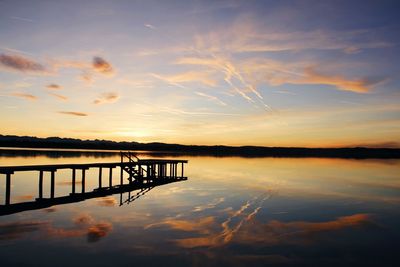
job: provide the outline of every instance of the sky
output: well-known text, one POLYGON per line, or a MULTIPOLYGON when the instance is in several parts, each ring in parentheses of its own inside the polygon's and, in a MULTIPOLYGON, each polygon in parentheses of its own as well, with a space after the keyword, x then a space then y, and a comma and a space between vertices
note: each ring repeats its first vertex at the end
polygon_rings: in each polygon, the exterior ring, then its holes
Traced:
POLYGON ((275 146, 338 147, 347 146, 400 147, 400 22, 398 1, 208 1, 73 1, 44 1, 0 0, 0 134, 46 137, 54 136, 87 139, 102 139, 120 141, 157 142, 208 145, 252 145, 275 146))

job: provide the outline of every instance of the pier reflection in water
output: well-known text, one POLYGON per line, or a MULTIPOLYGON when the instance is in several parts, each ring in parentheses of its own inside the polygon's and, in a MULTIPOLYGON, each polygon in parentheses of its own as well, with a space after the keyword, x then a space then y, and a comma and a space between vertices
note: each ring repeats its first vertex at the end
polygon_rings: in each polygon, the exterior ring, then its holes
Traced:
MULTIPOLYGON (((383 266, 399 266, 398 249, 400 245, 400 160, 346 160, 338 159, 242 158, 188 157, 172 157, 177 160, 190 159, 184 174, 191 178, 186 181, 145 188, 121 194, 108 195, 79 202, 54 206, 47 208, 0 216, 0 248, 1 266, 128 266, 132 264, 151 266, 383 266)), ((39 155, 35 157, 1 157, 1 166, 16 165, 115 162, 120 161, 118 154, 110 157, 51 158, 39 155)), ((38 196, 38 172, 16 172, 12 177, 10 204, 30 200, 35 201, 38 196)), ((56 172, 55 197, 70 196, 71 190, 72 173, 70 169, 56 172)), ((86 192, 91 192, 98 187, 99 168, 92 168, 86 172, 86 192)), ((46 173, 43 183, 43 198, 50 196, 50 174, 46 173)), ((102 187, 109 187, 109 169, 103 170, 102 187)), ((113 188, 120 183, 119 170, 114 169, 112 181, 113 188)), ((81 171, 76 179, 77 193, 81 194, 81 171)), ((4 185, 6 175, 1 175, 0 186, 4 185)), ((123 181, 127 184, 129 175, 125 172, 123 181)), ((1 204, 5 203, 4 193, 0 197, 1 204)))

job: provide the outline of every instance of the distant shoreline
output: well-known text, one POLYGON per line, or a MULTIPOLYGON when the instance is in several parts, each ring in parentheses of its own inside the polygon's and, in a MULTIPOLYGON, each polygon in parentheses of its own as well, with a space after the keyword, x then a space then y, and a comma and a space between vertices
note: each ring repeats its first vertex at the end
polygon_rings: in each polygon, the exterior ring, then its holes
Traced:
POLYGON ((4 150, 10 150, 15 149, 22 150, 26 149, 51 150, 59 150, 87 152, 112 153, 124 150, 145 151, 150 154, 167 155, 173 154, 178 155, 209 156, 217 156, 221 157, 228 156, 253 157, 310 157, 333 158, 343 158, 366 159, 372 158, 383 159, 395 159, 400 158, 400 149, 394 148, 371 148, 359 147, 337 148, 315 148, 293 147, 273 147, 251 146, 238 146, 240 147, 218 145, 218 146, 187 145, 156 143, 120 142, 102 140, 85 140, 53 137, 47 138, 42 138, 22 136, 8 136, 0 135, 0 146, 4 150))

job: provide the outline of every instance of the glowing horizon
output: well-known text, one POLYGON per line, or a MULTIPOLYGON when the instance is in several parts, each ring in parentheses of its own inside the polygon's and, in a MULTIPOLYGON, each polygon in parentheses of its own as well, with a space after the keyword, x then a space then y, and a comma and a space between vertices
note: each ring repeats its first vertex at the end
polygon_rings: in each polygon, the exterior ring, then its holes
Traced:
POLYGON ((252 145, 275 146, 331 147, 364 145, 369 146, 400 147, 399 40, 399 23, 393 2, 355 1, 350 2, 286 1, 141 1, 34 1, 1 1, 0 6, 0 115, 1 135, 55 136, 85 139, 104 139, 118 141, 157 142, 208 145, 252 145))

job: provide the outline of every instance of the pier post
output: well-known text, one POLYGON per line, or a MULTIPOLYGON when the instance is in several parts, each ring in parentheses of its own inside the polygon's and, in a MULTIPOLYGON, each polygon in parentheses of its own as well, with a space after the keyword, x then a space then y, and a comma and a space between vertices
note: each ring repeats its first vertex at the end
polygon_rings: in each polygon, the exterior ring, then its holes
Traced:
POLYGON ((86 169, 82 169, 82 193, 85 193, 85 173, 86 169))
POLYGON ((181 178, 185 177, 184 176, 184 164, 182 161, 181 165, 182 163, 181 168, 181 178))
POLYGON ((51 172, 51 187, 50 194, 50 198, 54 198, 55 190, 55 172, 53 169, 51 172))
MULTIPOLYGON (((123 185, 123 168, 121 164, 120 177, 120 185, 123 185)), ((122 156, 121 154, 121 158, 122 160, 122 156)))
POLYGON ((11 186, 11 173, 7 173, 6 176, 6 190, 5 205, 9 205, 10 203, 11 186))
POLYGON ((42 199, 43 197, 43 171, 41 171, 43 170, 39 171, 39 199, 42 199))
POLYGON ((102 188, 102 167, 100 167, 99 170, 99 182, 98 180, 99 184, 99 188, 102 188))
POLYGON ((175 179, 177 176, 177 163, 174 163, 174 175, 173 175, 175 179))
POLYGON ((75 194, 76 178, 76 169, 72 169, 72 194, 75 194))
POLYGON ((112 185, 112 167, 110 167, 109 172, 109 186, 111 189, 112 185))

